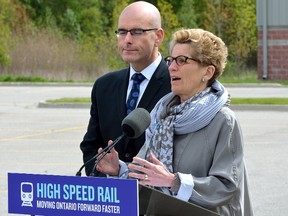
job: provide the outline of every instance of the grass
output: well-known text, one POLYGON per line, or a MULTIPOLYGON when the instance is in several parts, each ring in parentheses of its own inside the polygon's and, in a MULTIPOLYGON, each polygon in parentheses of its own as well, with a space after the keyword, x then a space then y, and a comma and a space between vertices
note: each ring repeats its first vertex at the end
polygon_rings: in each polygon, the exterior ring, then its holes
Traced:
MULTIPOLYGON (((284 85, 288 85, 288 80, 258 80, 257 77, 257 73, 254 69, 254 71, 250 71, 243 73, 240 75, 235 74, 231 75, 224 75, 219 78, 219 81, 224 84, 230 84, 228 83, 235 84, 243 84, 247 83, 252 84, 252 83, 259 84, 263 84, 267 83, 284 85)), ((12 76, 8 75, 1 75, 0 73, 0 82, 40 82, 47 83, 51 82, 62 83, 85 82, 94 82, 96 77, 93 77, 93 79, 89 81, 90 80, 78 80, 80 81, 74 80, 66 80, 58 79, 60 80, 54 79, 46 79, 40 76, 26 76, 16 75, 12 76)))
POLYGON ((219 79, 220 82, 223 83, 262 83, 263 81, 257 79, 257 72, 255 71, 249 71, 247 72, 241 73, 241 75, 234 74, 228 75, 224 73, 223 74, 219 79))
POLYGON ((48 80, 38 76, 33 77, 17 76, 9 76, 5 75, 7 76, 0 76, 0 82, 24 82, 22 83, 31 82, 33 83, 38 82, 48 83, 55 82, 59 82, 72 83, 75 81, 69 80, 64 81, 58 80, 48 80))
POLYGON ((32 77, 16 76, 0 76, 0 81, 3 82, 47 82, 46 80, 41 77, 32 77))
MULTIPOLYGON (((232 98, 231 100, 231 104, 257 104, 276 105, 288 105, 288 98, 232 98)), ((59 98, 61 99, 50 100, 45 101, 48 103, 89 103, 91 102, 90 98, 59 98)))
POLYGON ((52 100, 48 100, 45 102, 50 103, 90 103, 91 101, 91 99, 89 98, 81 98, 77 97, 75 98, 63 98, 52 100))
MULTIPOLYGON (((257 80, 257 73, 254 71, 250 71, 239 76, 233 75, 235 76, 226 76, 220 77, 220 81, 224 84, 235 83, 241 84, 250 83, 260 84, 267 83, 276 83, 282 85, 288 85, 288 81, 279 81, 257 80)), ((231 104, 250 104, 283 105, 288 105, 288 98, 231 98, 231 104)), ((45 83, 52 82, 64 82, 62 83, 69 82, 75 82, 73 81, 67 81, 49 80, 39 77, 35 77, 13 76, 0 76, 0 82, 41 82, 45 83)), ((48 103, 90 103, 92 99, 88 98, 59 98, 61 99, 49 100, 45 101, 48 103)))
POLYGON ((257 104, 274 105, 288 105, 288 98, 232 98, 231 100, 231 104, 257 104))
POLYGON ((254 72, 248 72, 241 75, 225 76, 221 76, 219 79, 220 82, 224 84, 242 84, 246 83, 253 84, 273 84, 288 85, 288 80, 260 80, 257 78, 257 74, 254 70, 254 72))

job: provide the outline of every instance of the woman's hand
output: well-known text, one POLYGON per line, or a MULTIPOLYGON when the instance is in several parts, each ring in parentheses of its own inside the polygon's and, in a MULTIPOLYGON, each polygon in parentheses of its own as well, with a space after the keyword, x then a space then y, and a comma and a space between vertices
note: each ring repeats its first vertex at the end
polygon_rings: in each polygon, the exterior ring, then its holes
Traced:
MULTIPOLYGON (((107 174, 111 176, 118 176, 119 172, 119 161, 118 152, 113 148, 112 148, 109 153, 104 156, 97 165, 96 169, 101 172, 107 174)), ((111 140, 110 140, 108 141, 108 145, 110 145, 114 142, 111 140)), ((100 148, 99 147, 98 152, 99 154, 102 150, 102 148, 100 148)), ((100 154, 97 158, 101 157, 102 154, 100 154)))
POLYGON ((138 172, 129 172, 129 177, 135 178, 140 180, 139 183, 145 185, 155 186, 160 187, 170 187, 172 186, 172 182, 174 178, 174 174, 169 172, 165 166, 151 153, 150 152, 151 161, 153 162, 148 162, 148 161, 138 157, 133 157, 133 162, 139 163, 137 164, 139 165, 131 163, 127 166, 131 169, 136 171, 138 172))

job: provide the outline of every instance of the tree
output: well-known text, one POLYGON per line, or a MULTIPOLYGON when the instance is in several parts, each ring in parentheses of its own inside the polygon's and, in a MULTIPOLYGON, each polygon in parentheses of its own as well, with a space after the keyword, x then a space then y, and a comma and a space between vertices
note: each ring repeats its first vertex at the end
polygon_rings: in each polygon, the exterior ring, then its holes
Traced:
MULTIPOLYGON (((231 28, 235 31, 229 31, 229 25, 222 29, 226 32, 226 40, 229 45, 229 49, 231 54, 231 58, 233 58, 233 62, 238 62, 241 67, 245 66, 252 56, 257 54, 257 38, 256 15, 256 5, 254 0, 238 0, 234 2, 233 8, 234 18, 231 28)), ((255 63, 256 66, 256 62, 255 63)))
POLYGON ((157 7, 158 7, 161 14, 162 22, 162 26, 165 31, 165 35, 164 40, 162 44, 164 44, 160 47, 160 51, 164 54, 162 55, 168 55, 169 53, 169 43, 171 39, 172 33, 179 28, 180 28, 180 23, 175 13, 174 13, 172 5, 168 2, 164 0, 158 0, 157 7))
POLYGON ((195 4, 195 0, 184 0, 181 2, 181 6, 177 12, 177 16, 179 20, 179 21, 183 27, 184 28, 196 28, 198 27, 197 20, 197 15, 196 15, 194 6, 195 4))
POLYGON ((73 10, 69 8, 68 7, 64 14, 62 18, 61 17, 61 22, 60 27, 64 34, 70 38, 75 39, 80 39, 81 32, 80 25, 75 14, 73 10))
POLYGON ((1 28, 0 35, 0 66, 4 67, 10 64, 11 60, 9 56, 9 46, 10 48, 12 42, 11 39, 11 29, 13 16, 11 16, 11 14, 13 15, 14 11, 13 4, 10 2, 6 0, 0 0, 0 30, 1 28))
MULTIPOLYGON (((84 1, 74 0, 0 0, 0 65, 8 65, 11 61, 10 56, 14 59, 14 54, 19 52, 13 52, 11 44, 16 48, 16 44, 25 43, 26 36, 34 39, 33 35, 37 35, 37 32, 49 32, 55 40, 56 45, 68 40, 71 47, 77 54, 77 60, 79 64, 84 63, 82 69, 89 65, 89 71, 93 72, 97 68, 101 68, 101 71, 113 70, 125 65, 118 54, 117 49, 117 39, 114 32, 117 28, 117 23, 119 15, 126 5, 137 0, 113 0, 108 1, 98 0, 86 0, 84 1)), ((160 50, 164 56, 168 54, 169 44, 172 33, 181 28, 202 28, 212 32, 221 37, 228 47, 229 55, 229 61, 237 63, 237 66, 245 66, 252 59, 256 59, 257 49, 256 4, 255 0, 181 0, 177 1, 173 0, 147 0, 158 8, 162 17, 162 26, 165 31, 165 35, 163 43, 160 50)), ((45 55, 39 55, 43 58, 48 57, 45 55)), ((25 49, 33 49, 26 46, 25 49)))
POLYGON ((253 0, 235 0, 231 1, 225 0, 195 0, 195 10, 198 15, 197 22, 199 22, 199 26, 204 29, 208 30, 214 33, 223 39, 228 48, 230 61, 239 67, 243 67, 248 62, 251 57, 256 54, 257 46, 257 38, 256 15, 256 2, 253 0))
POLYGON ((112 12, 111 21, 111 26, 107 28, 107 36, 108 37, 104 38, 105 42, 104 45, 105 49, 102 50, 106 53, 106 54, 108 58, 107 61, 109 65, 112 70, 119 68, 120 68, 126 65, 126 63, 122 61, 117 51, 117 40, 115 32, 116 28, 117 30, 118 20, 119 16, 122 11, 130 2, 129 0, 114 0, 115 4, 112 12))
POLYGON ((104 24, 102 19, 98 19, 101 17, 102 17, 101 11, 96 7, 90 7, 82 10, 79 16, 79 25, 80 23, 82 33, 86 36, 91 37, 96 37, 102 35, 104 30, 104 24))

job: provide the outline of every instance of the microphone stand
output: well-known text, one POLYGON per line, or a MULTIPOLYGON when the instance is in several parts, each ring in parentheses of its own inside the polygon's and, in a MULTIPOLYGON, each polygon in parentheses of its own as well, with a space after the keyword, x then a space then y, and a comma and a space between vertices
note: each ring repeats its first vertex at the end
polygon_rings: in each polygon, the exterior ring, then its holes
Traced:
POLYGON ((81 176, 81 172, 86 165, 95 159, 98 158, 95 162, 95 164, 90 174, 90 176, 94 176, 94 173, 96 169, 97 165, 100 161, 114 146, 122 139, 127 136, 126 133, 124 133, 120 136, 115 140, 114 140, 112 144, 108 145, 100 152, 93 157, 87 161, 81 166, 79 170, 76 174, 76 176, 81 176), (99 159, 98 157, 101 155, 101 156, 99 159))
POLYGON ((103 149, 100 153, 101 156, 98 159, 98 156, 95 162, 95 164, 90 174, 90 176, 95 176, 95 174, 96 168, 98 164, 110 151, 120 140, 127 136, 127 135, 128 134, 124 133, 114 141, 113 142, 113 143, 107 146, 108 148, 103 149))

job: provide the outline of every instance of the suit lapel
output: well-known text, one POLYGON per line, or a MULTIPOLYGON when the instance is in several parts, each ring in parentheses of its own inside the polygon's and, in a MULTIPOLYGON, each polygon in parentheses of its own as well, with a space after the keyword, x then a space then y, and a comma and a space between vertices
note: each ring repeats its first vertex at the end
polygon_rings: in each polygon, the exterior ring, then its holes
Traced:
POLYGON ((116 89, 115 90, 116 97, 113 99, 117 100, 115 102, 115 104, 117 104, 119 112, 119 116, 121 119, 120 123, 121 121, 122 123, 122 119, 124 119, 126 115, 126 95, 128 83, 129 75, 129 68, 128 68, 124 70, 123 73, 120 74, 121 78, 119 79, 118 88, 116 89))
POLYGON ((159 90, 163 84, 163 82, 162 80, 164 76, 164 73, 167 72, 166 65, 163 60, 162 61, 151 78, 147 87, 138 105, 138 107, 148 108, 151 103, 152 103, 153 99, 157 95, 159 90))

